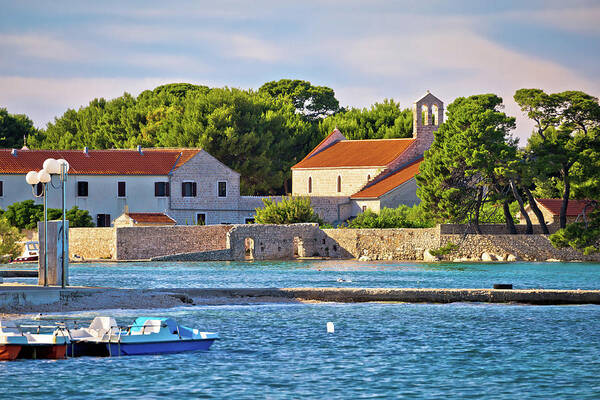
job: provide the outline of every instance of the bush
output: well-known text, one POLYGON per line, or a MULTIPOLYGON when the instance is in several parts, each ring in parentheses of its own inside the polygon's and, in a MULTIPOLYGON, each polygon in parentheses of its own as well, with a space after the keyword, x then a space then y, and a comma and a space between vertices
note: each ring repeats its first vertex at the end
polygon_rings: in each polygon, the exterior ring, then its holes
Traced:
POLYGON ((0 262, 7 256, 11 259, 13 259, 19 255, 21 248, 18 242, 20 239, 20 235, 18 229, 10 225, 10 223, 5 218, 0 218, 0 262))
POLYGON ((402 205, 394 209, 384 208, 378 213, 368 210, 359 215, 348 223, 348 228, 429 228, 435 225, 434 221, 428 218, 420 205, 415 205, 411 207, 402 205))
MULTIPOLYGON (((37 222, 43 221, 43 205, 37 204, 32 200, 26 200, 24 201, 15 203, 7 207, 4 216, 9 223, 13 226, 20 229, 37 229, 37 222)), ((82 210, 75 206, 66 212, 66 217, 69 221, 69 227, 93 227, 94 225, 92 218, 87 210, 82 210)), ((62 210, 58 209, 49 208, 47 212, 48 214, 48 220, 57 220, 62 219, 62 210)))
POLYGON ((587 226, 585 222, 578 222, 570 224, 554 233, 549 238, 552 244, 555 248, 568 247, 581 251, 586 255, 600 252, 599 239, 600 241, 600 208, 589 214, 587 226))
POLYGON ((255 223, 259 224, 281 224, 304 223, 316 223, 323 224, 322 220, 314 211, 311 206, 311 202, 309 197, 282 197, 280 202, 275 202, 272 198, 263 199, 264 207, 256 209, 255 223))

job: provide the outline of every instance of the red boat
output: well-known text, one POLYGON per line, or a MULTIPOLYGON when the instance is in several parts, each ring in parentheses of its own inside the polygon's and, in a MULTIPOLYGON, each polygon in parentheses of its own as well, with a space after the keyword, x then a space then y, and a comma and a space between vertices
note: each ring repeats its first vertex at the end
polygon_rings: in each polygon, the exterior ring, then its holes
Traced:
POLYGON ((67 346, 70 342, 68 334, 59 329, 54 329, 54 331, 49 333, 39 333, 40 328, 56 328, 54 327, 31 326, 38 329, 38 333, 24 332, 13 321, 0 321, 0 360, 7 361, 24 358, 41 359, 64 359, 66 355, 67 346))

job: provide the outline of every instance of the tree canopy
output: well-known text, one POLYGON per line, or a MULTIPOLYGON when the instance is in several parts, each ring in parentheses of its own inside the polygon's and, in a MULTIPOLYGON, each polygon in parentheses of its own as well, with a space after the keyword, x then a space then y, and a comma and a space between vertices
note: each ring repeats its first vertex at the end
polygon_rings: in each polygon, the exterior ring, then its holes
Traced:
POLYGON ((323 86, 314 86, 308 81, 299 80, 281 79, 282 80, 268 82, 262 85, 259 89, 259 93, 265 93, 274 98, 281 97, 290 99, 298 112, 304 115, 311 120, 316 120, 340 111, 339 102, 335 97, 333 89, 323 86))
POLYGON ((37 134, 37 130, 34 126, 32 121, 25 114, 9 114, 6 108, 0 108, 0 147, 5 148, 21 148, 24 144, 24 139, 29 136, 37 134))
POLYGON ((346 111, 335 114, 324 119, 320 123, 320 131, 323 136, 329 134, 336 126, 349 139, 371 139, 394 138, 403 138, 412 137, 413 131, 413 115, 411 109, 401 109, 400 105, 392 99, 386 99, 381 103, 375 103, 369 108, 357 109, 359 108, 352 108, 346 111))
POLYGON ((507 184, 504 177, 506 164, 516 159, 517 143, 508 133, 515 127, 515 119, 501 112, 502 99, 494 94, 485 94, 458 98, 447 108, 448 112, 446 120, 435 133, 435 138, 431 148, 426 152, 417 180, 419 187, 417 193, 429 213, 441 219, 457 222, 472 220, 477 226, 483 205, 487 202, 499 203, 503 205, 506 223, 510 228, 513 223, 509 207, 507 184))

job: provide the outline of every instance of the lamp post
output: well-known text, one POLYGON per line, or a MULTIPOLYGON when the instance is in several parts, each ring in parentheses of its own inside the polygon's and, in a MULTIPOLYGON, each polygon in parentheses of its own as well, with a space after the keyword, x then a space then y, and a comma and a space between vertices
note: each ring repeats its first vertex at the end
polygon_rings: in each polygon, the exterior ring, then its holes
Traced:
MULTIPOLYGON (((47 189, 47 183, 50 182, 53 187, 62 189, 62 257, 61 286, 64 288, 66 284, 66 268, 68 261, 66 245, 66 239, 67 235, 66 228, 66 213, 65 206, 67 173, 69 169, 69 163, 63 159, 56 160, 52 158, 44 160, 43 169, 38 172, 30 171, 26 176, 26 182, 32 185, 32 192, 38 183, 43 183, 44 209, 44 286, 47 286, 48 258, 47 252, 48 248, 47 243, 47 201, 46 197, 47 189), (56 187, 52 182, 52 175, 60 175, 60 186, 56 187)), ((38 195, 34 192, 34 197, 39 197, 42 195, 38 195)))
POLYGON ((68 260, 66 245, 67 230, 66 229, 66 208, 65 204, 66 194, 66 184, 69 167, 69 163, 63 159, 56 160, 51 158, 45 160, 43 166, 45 170, 47 170, 51 177, 54 175, 59 175, 60 186, 56 187, 50 180, 51 185, 55 188, 60 188, 62 192, 62 247, 61 260, 62 260, 61 267, 61 285, 63 289, 66 284, 66 271, 68 260))
POLYGON ((43 169, 37 172, 33 171, 28 172, 26 176, 26 182, 32 185, 32 192, 35 197, 39 197, 43 196, 44 208, 44 286, 47 286, 48 279, 47 276, 48 269, 47 264, 48 262, 47 247, 47 184, 51 179, 49 173, 43 169), (39 183, 43 183, 43 189, 41 194, 37 194, 35 191, 35 186, 39 183))

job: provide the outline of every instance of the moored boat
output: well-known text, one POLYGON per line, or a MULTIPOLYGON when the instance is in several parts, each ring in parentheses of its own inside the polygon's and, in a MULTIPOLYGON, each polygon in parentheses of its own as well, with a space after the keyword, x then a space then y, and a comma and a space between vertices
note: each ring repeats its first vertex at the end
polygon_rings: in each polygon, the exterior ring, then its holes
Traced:
POLYGON ((43 359, 62 359, 66 357, 67 344, 69 343, 69 339, 66 333, 63 329, 52 327, 30 326, 37 329, 38 333, 25 332, 21 329, 26 326, 17 326, 13 321, 0 321, 0 360, 12 360, 24 358, 43 359), (44 333, 39 333, 40 328, 52 328, 54 332, 44 333))
POLYGON ((16 258, 11 262, 15 263, 30 262, 38 261, 39 255, 39 241, 26 241, 24 247, 22 255, 16 258))
POLYGON ((70 330, 71 344, 68 348, 68 356, 116 356, 173 353, 203 350, 208 350, 214 341, 219 338, 217 333, 205 332, 179 325, 173 318, 138 317, 131 326, 122 328, 118 327, 114 318, 110 317, 96 317, 88 328, 70 330))

